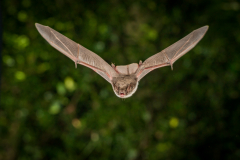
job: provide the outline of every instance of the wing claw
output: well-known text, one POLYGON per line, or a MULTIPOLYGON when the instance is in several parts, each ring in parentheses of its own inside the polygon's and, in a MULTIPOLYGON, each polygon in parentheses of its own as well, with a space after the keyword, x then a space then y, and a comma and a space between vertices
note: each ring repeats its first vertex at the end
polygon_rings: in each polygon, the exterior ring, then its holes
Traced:
POLYGON ((77 68, 77 61, 75 61, 75 68, 77 68))
POLYGON ((171 68, 172 71, 173 69, 173 64, 174 63, 170 62, 171 68))
POLYGON ((112 63, 111 62, 111 66, 115 69, 116 66, 112 63))

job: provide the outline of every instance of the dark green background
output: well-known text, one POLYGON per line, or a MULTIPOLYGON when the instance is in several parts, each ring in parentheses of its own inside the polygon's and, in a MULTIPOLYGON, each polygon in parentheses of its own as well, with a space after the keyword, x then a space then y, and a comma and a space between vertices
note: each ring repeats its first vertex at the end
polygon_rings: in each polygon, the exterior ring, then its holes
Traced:
POLYGON ((234 160, 240 158, 240 43, 240 3, 236 0, 200 0, 170 1, 166 0, 158 1, 148 0, 142 1, 130 0, 126 1, 114 0, 99 1, 67 0, 3 0, 1 4, 3 23, 3 34, 0 125, 0 160, 22 160, 53 159, 74 160, 78 159, 101 160, 110 159, 183 160, 219 159, 234 160), (141 80, 137 92, 130 98, 123 100, 115 96, 110 84, 92 70, 80 65, 75 69, 75 63, 53 48, 40 36, 35 27, 36 22, 51 27, 101 56, 109 63, 113 62, 117 65, 124 65, 144 60, 167 47, 192 31, 205 25, 209 25, 209 29, 205 36, 196 47, 176 62, 172 72, 170 67, 166 67, 155 70, 141 80))

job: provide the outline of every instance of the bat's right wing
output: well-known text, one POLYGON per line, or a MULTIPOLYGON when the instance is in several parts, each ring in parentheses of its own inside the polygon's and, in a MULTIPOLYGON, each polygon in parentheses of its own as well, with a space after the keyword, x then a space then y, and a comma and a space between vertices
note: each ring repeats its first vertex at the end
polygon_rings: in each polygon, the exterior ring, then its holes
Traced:
POLYGON ((138 69, 136 72, 136 75, 138 79, 139 80, 145 76, 148 73, 153 70, 161 67, 168 66, 170 65, 172 68, 173 63, 177 60, 182 56, 192 49, 203 37, 208 29, 208 26, 205 26, 193 31, 189 34, 180 40, 170 46, 162 51, 150 57, 142 63, 142 64, 138 69))
POLYGON ((90 68, 96 72, 100 75, 110 83, 111 83, 112 78, 118 75, 118 73, 105 61, 99 56, 91 51, 78 44, 49 27, 36 23, 36 27, 39 32, 47 42, 59 51, 71 59, 75 62, 75 66, 77 66, 77 64, 80 64, 90 68))

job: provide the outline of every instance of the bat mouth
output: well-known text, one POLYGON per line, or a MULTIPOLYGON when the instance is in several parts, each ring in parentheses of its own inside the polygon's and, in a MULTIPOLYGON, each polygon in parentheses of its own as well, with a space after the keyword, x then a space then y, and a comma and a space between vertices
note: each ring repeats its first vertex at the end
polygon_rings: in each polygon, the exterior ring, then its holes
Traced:
POLYGON ((126 95, 122 92, 120 92, 119 96, 122 97, 124 97, 126 95))

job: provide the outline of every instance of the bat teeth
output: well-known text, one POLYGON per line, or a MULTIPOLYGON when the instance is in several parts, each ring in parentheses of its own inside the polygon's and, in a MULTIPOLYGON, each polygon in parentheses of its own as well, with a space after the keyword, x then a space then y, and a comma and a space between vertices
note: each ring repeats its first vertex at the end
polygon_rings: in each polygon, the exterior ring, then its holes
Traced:
POLYGON ((124 97, 125 95, 125 93, 124 92, 120 92, 119 96, 120 94, 120 97, 124 97))

